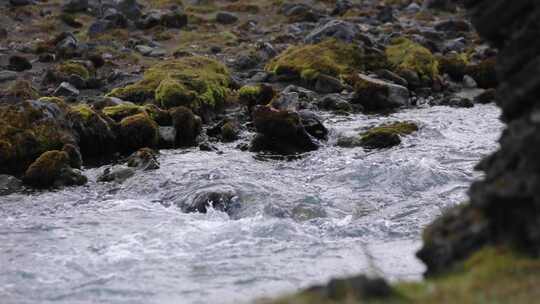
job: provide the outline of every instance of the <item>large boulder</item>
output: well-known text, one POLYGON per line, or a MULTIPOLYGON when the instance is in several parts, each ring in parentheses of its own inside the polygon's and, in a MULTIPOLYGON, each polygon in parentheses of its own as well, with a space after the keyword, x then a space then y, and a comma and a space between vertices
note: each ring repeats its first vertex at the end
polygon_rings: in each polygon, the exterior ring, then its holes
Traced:
POLYGON ((316 141, 306 130, 302 124, 300 116, 297 113, 285 110, 277 110, 269 106, 259 106, 254 109, 252 116, 255 128, 259 134, 252 142, 251 150, 256 152, 261 151, 267 151, 287 155, 301 153, 318 149, 318 145, 316 141))
POLYGON ((347 81, 349 82, 354 89, 354 95, 352 101, 352 103, 361 105, 365 111, 370 112, 385 111, 409 105, 409 90, 405 87, 365 75, 361 74, 355 74, 348 77, 347 81))
POLYGON ((25 101, 11 105, 4 105, 0 106, 0 174, 19 174, 25 171, 28 166, 39 156, 43 153, 49 150, 61 149, 67 143, 76 143, 69 121, 66 119, 65 110, 65 105, 61 102, 57 103, 45 101, 25 101))
POLYGON ((131 116, 125 118, 120 122, 118 134, 119 139, 122 144, 122 149, 126 151, 134 151, 146 147, 157 147, 159 140, 159 135, 158 126, 147 114, 139 114, 131 116))
POLYGON ((63 151, 53 150, 44 153, 30 165, 30 166, 26 171, 23 178, 24 183, 30 186, 38 188, 61 187, 75 185, 82 185, 87 182, 87 178, 78 171, 70 166, 70 159, 69 154, 63 151))
POLYGON ((86 157, 94 158, 108 155, 116 151, 118 148, 117 138, 114 127, 113 122, 100 115, 89 106, 85 104, 71 107, 68 113, 69 120, 71 121, 73 130, 82 154, 86 157))

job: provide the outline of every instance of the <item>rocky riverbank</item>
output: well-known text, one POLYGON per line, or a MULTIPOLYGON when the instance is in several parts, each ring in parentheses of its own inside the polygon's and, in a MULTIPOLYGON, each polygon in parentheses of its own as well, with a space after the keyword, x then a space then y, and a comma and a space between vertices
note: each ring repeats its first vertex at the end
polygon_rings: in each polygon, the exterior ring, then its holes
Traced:
MULTIPOLYGON (((404 111, 440 106, 466 109, 497 101, 509 126, 501 141, 501 150, 478 166, 487 173, 484 181, 473 184, 470 203, 451 210, 427 229, 419 256, 426 264, 428 275, 438 275, 460 266, 475 280, 508 270, 507 261, 517 260, 523 268, 536 267, 536 260, 524 259, 505 249, 488 249, 474 253, 487 244, 508 244, 537 255, 535 191, 536 145, 534 98, 536 84, 534 67, 535 43, 528 43, 536 33, 533 26, 515 21, 536 11, 538 6, 527 0, 508 9, 502 4, 477 3, 472 1, 354 0, 325 1, 199 0, 10 0, 0 4, 2 10, 0 36, 0 195, 27 195, 109 183, 123 184, 135 176, 150 175, 160 168, 160 150, 191 152, 198 150, 220 155, 231 148, 262 161, 299 160, 327 147, 377 152, 402 146, 410 137, 423 136, 423 126, 417 119, 391 120, 355 129, 355 134, 333 134, 331 122, 360 114, 370 117, 391 117, 404 111), (490 257, 494 257, 497 267, 493 270, 490 257), (97 177, 94 169, 103 166, 97 177)), ((447 293, 457 289, 452 276, 442 279, 440 293, 429 293, 424 285, 404 284, 393 287, 382 281, 360 276, 353 279, 332 281, 329 285, 308 290, 305 301, 355 301, 366 296, 391 297, 394 301, 447 299, 447 293)), ((234 189, 226 188, 202 190, 179 206, 184 213, 207 213, 209 209, 221 211, 234 218, 241 207, 234 189)), ((518 271, 516 279, 536 280, 518 271)), ((461 285, 464 296, 470 285, 461 285)))

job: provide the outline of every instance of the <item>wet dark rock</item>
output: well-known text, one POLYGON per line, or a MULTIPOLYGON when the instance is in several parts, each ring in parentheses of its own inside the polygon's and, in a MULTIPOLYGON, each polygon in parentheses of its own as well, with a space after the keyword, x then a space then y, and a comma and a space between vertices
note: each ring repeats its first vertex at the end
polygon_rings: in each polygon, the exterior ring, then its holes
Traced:
POLYGON ((195 115, 189 108, 183 107, 177 107, 170 110, 170 114, 172 118, 172 123, 174 127, 176 132, 176 136, 175 140, 177 145, 183 147, 196 145, 196 141, 198 136, 201 132, 202 128, 202 122, 199 116, 195 115))
POLYGON ((540 12, 540 3, 533 1, 520 1, 516 2, 483 0, 484 1, 466 1, 473 24, 481 36, 495 46, 501 48, 497 60, 490 58, 467 67, 467 74, 473 77, 481 87, 494 87, 498 84, 496 97, 497 103, 502 109, 502 119, 508 124, 500 139, 500 149, 483 160, 477 167, 485 172, 485 177, 481 180, 474 182, 469 191, 470 203, 452 209, 428 227, 424 235, 424 246, 417 255, 427 266, 427 274, 436 275, 450 270, 457 263, 464 260, 480 248, 487 244, 509 246, 529 255, 540 256, 540 204, 538 199, 540 186, 540 164, 538 156, 540 152, 540 118, 538 93, 540 89, 540 81, 538 69, 538 55, 540 48, 537 37, 540 33, 537 23, 540 12))
POLYGON ((23 178, 24 183, 35 188, 48 188, 52 187, 56 188, 65 186, 82 185, 87 182, 87 178, 78 170, 74 169, 69 165, 70 163, 69 155, 65 152, 56 150, 52 150, 44 153, 33 163, 30 166, 26 171, 23 178))
POLYGON ((24 6, 33 4, 36 2, 33 0, 9 0, 9 3, 13 6, 24 6))
POLYGON ((105 9, 109 8, 113 8, 119 11, 129 19, 133 21, 137 20, 141 17, 142 13, 142 7, 137 0, 101 0, 104 2, 103 6, 105 9))
POLYGON ((396 17, 394 15, 394 11, 392 7, 390 6, 384 6, 378 13, 377 15, 377 19, 381 22, 383 23, 392 22, 396 21, 396 17))
POLYGON ((321 286, 315 286, 301 292, 307 294, 315 294, 323 299, 327 299, 331 301, 342 301, 354 299, 356 301, 361 301, 379 299, 383 299, 391 296, 394 292, 388 283, 384 279, 378 278, 369 278, 364 275, 360 275, 351 278, 343 279, 332 279, 327 285, 321 286))
POLYGON ((221 128, 221 137, 223 142, 231 142, 236 141, 239 137, 240 131, 240 127, 238 123, 238 122, 232 120, 230 121, 225 122, 221 128))
POLYGON ((328 129, 324 126, 322 122, 322 118, 313 112, 308 110, 299 110, 298 113, 300 117, 301 123, 307 132, 308 133, 315 138, 321 140, 326 140, 328 135, 328 129))
POLYGON ((135 168, 142 171, 155 170, 160 168, 159 161, 158 163, 156 152, 149 148, 142 148, 130 155, 127 160, 127 166, 131 168, 135 168))
POLYGON ((382 69, 382 70, 375 71, 375 73, 379 78, 387 80, 407 88, 408 84, 407 80, 402 77, 391 71, 386 69, 382 69))
POLYGON ((463 78, 463 87, 467 89, 474 89, 478 87, 478 85, 475 80, 471 77, 467 75, 466 74, 463 78))
POLYGON ((329 94, 320 99, 317 103, 317 105, 320 109, 325 110, 350 112, 354 111, 351 105, 348 101, 338 94, 329 94))
POLYGON ((97 179, 98 182, 111 182, 122 183, 130 178, 135 175, 135 169, 122 165, 116 165, 118 166, 107 167, 104 171, 97 179))
POLYGON ((10 175, 6 175, 0 174, 0 196, 3 196, 12 194, 21 191, 23 187, 23 182, 15 177, 10 175))
POLYGON ((65 32, 54 39, 58 42, 55 45, 55 51, 58 56, 63 57, 71 57, 77 50, 79 46, 79 43, 75 36, 71 33, 65 32))
POLYGON ((117 150, 118 145, 113 122, 100 115, 88 106, 84 105, 80 105, 71 109, 68 114, 68 118, 71 123, 77 139, 77 142, 83 156, 92 158, 109 155, 110 154, 117 150))
POLYGON ((305 129, 301 122, 301 118, 297 113, 285 110, 278 110, 268 106, 256 106, 253 112, 253 120, 255 128, 259 134, 252 142, 251 151, 255 152, 266 151, 287 155, 316 150, 318 145, 305 129))
POLYGON ((441 21, 435 24, 434 26, 435 30, 439 31, 448 32, 467 32, 472 30, 471 26, 467 21, 463 20, 454 19, 450 19, 450 20, 441 21))
POLYGON ((315 28, 312 32, 308 34, 304 40, 307 43, 317 43, 328 38, 333 38, 347 42, 351 42, 355 39, 359 32, 358 27, 354 24, 346 21, 338 20, 333 19, 315 28))
POLYGON ((487 89, 482 93, 475 97, 474 101, 475 103, 484 104, 495 102, 495 101, 497 97, 497 90, 495 89, 487 89))
POLYGON ((178 29, 186 26, 188 22, 187 15, 180 10, 153 10, 144 14, 136 23, 137 27, 141 29, 149 29, 160 25, 165 27, 176 28, 178 29))
POLYGON ((353 6, 352 2, 349 0, 337 0, 335 4, 335 6, 331 13, 331 15, 336 15, 340 16, 344 14, 352 8, 353 6))
POLYGON ((216 22, 227 25, 236 23, 238 21, 238 17, 235 14, 227 12, 218 12, 216 15, 216 22))
POLYGON ((64 11, 68 13, 73 13, 84 12, 88 10, 90 8, 88 0, 68 0, 63 4, 62 8, 63 10, 64 11))
POLYGON ((281 10, 284 15, 288 17, 290 22, 302 23, 305 22, 316 22, 323 17, 322 13, 314 9, 310 6, 306 4, 300 3, 286 3, 282 5, 281 10))
POLYGON ((456 11, 458 5, 456 1, 454 0, 424 0, 423 4, 423 8, 426 9, 432 9, 443 10, 452 12, 456 11))
POLYGON ((14 71, 18 71, 18 72, 32 69, 32 65, 28 59, 24 57, 16 55, 9 57, 9 60, 8 69, 14 71))
POLYGON ((405 106, 409 105, 409 93, 408 89, 402 86, 367 76, 368 75, 357 74, 350 77, 349 82, 353 86, 355 93, 351 103, 361 104, 365 111, 383 111, 405 106))
POLYGON ((202 213, 206 213, 209 208, 228 213, 229 215, 233 214, 234 210, 239 208, 239 196, 234 188, 227 186, 220 186, 213 189, 207 189, 201 190, 194 194, 190 202, 181 206, 183 212, 190 213, 197 212, 202 213))
POLYGON ((315 83, 314 90, 319 93, 325 94, 332 93, 336 93, 340 92, 345 88, 341 81, 338 79, 334 77, 323 74, 321 74, 316 77, 315 83))
POLYGON ((83 162, 81 153, 78 147, 72 144, 67 144, 63 146, 62 151, 67 153, 69 160, 69 165, 73 168, 77 169, 81 169, 82 165, 83 162))

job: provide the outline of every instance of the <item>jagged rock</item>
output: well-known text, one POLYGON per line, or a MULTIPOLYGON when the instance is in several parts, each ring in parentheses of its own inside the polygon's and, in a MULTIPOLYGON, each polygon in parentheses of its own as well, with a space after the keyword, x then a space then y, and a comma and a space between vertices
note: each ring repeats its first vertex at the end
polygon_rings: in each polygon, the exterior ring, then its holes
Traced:
POLYGON ((55 90, 53 94, 54 96, 73 97, 73 98, 79 96, 80 92, 76 87, 67 82, 62 82, 55 90))
POLYGON ((409 90, 405 87, 381 80, 377 79, 361 74, 358 74, 350 76, 348 82, 354 87, 355 93, 351 103, 361 104, 365 111, 382 111, 392 109, 409 105, 409 90))
POLYGON ((190 213, 197 212, 202 213, 206 213, 210 208, 227 213, 232 216, 234 210, 239 208, 239 197, 235 189, 229 186, 220 186, 213 189, 207 189, 199 191, 192 197, 190 202, 181 206, 183 212, 190 213))
POLYGON ((358 28, 355 24, 345 21, 333 19, 324 24, 321 25, 316 28, 310 33, 306 37, 304 40, 307 43, 316 43, 320 42, 325 39, 329 38, 333 38, 347 42, 352 42, 356 37, 359 32, 358 28))

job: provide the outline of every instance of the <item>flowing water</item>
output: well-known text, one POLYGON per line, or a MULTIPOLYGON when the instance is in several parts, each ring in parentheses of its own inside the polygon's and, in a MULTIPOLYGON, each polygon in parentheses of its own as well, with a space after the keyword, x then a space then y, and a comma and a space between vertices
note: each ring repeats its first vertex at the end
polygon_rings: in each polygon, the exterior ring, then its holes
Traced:
POLYGON ((89 185, 58 191, 0 197, 0 303, 244 303, 256 298, 278 295, 327 280, 361 272, 380 275, 390 279, 418 279, 424 267, 413 255, 420 245, 420 230, 446 208, 467 199, 466 190, 471 181, 480 177, 473 169, 478 160, 495 149, 502 126, 498 119, 500 112, 494 105, 482 105, 469 109, 435 107, 411 109, 385 117, 358 115, 347 117, 326 116, 325 124, 331 129, 331 138, 327 146, 294 161, 264 160, 234 149, 235 144, 219 146, 223 154, 193 150, 161 151, 159 170, 139 173, 121 185, 95 183, 96 177, 104 168, 88 169, 89 185), (339 133, 354 133, 369 125, 394 120, 413 120, 421 126, 420 131, 404 139, 400 146, 383 151, 365 151, 361 148, 347 149, 331 146, 339 133), (224 189, 236 192, 240 207, 232 216, 212 210, 206 214, 183 214, 178 206, 199 192, 213 189, 224 189))

